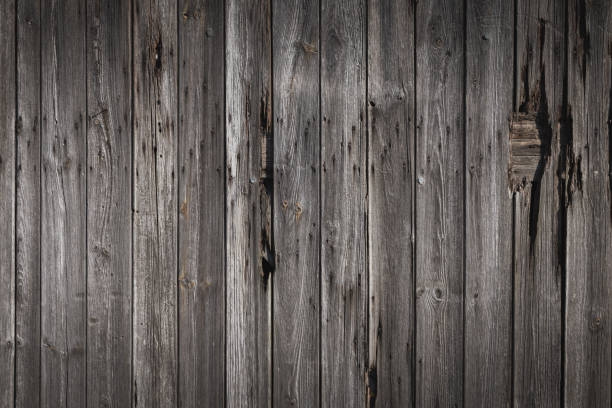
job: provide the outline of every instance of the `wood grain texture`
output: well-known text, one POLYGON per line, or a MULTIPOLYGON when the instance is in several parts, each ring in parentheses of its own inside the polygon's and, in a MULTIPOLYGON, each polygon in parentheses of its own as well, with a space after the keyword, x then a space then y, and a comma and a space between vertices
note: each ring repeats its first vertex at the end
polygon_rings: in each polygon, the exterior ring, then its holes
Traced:
POLYGON ((514 244, 514 330, 514 405, 519 406, 560 406, 561 388, 561 351, 563 267, 564 260, 562 247, 565 243, 561 232, 565 227, 559 181, 559 153, 563 98, 563 79, 565 72, 565 4, 557 1, 528 1, 519 0, 517 4, 516 83, 517 88, 515 106, 517 111, 535 115, 535 121, 542 147, 532 182, 522 190, 514 193, 518 212, 514 214, 516 240, 514 244))
POLYGON ((273 220, 276 255, 276 269, 274 273, 273 316, 273 406, 291 405, 307 407, 319 405, 320 337, 320 183, 319 58, 319 2, 303 0, 273 0, 273 72, 274 80, 273 101, 274 123, 274 212, 273 220))
POLYGON ((612 366, 612 333, 611 329, 612 313, 612 246, 610 153, 611 149, 610 107, 612 103, 612 70, 611 45, 612 4, 602 1, 588 2, 580 0, 569 0, 568 55, 568 98, 573 126, 568 157, 567 188, 567 267, 565 349, 565 383, 564 392, 565 406, 608 407, 612 402, 611 384, 612 366))
POLYGON ((179 38, 179 73, 178 77, 179 101, 178 151, 180 168, 178 173, 179 189, 179 271, 178 281, 179 301, 178 307, 179 319, 179 406, 186 407, 208 406, 222 406, 224 402, 225 299, 224 212, 224 96, 224 1, 186 1, 180 1, 178 26, 179 38))
POLYGON ((177 289, 178 280, 177 267, 177 224, 178 220, 177 163, 178 142, 177 137, 177 22, 178 14, 176 1, 168 0, 143 1, 135 0, 134 5, 133 35, 134 87, 134 137, 133 166, 134 175, 133 274, 133 397, 133 406, 164 407, 177 405, 177 289))
POLYGON ((414 3, 407 2, 386 1, 370 3, 368 25, 368 115, 369 136, 368 159, 368 227, 369 283, 369 348, 367 380, 369 406, 411 407, 414 402, 414 328, 415 324, 414 305, 414 228, 413 224, 414 170, 414 125, 413 116, 415 111, 414 88, 414 3))
POLYGON ((86 222, 86 131, 85 126, 86 104, 86 64, 85 41, 85 2, 81 0, 51 1, 42 3, 41 22, 41 96, 42 118, 41 153, 42 167, 41 190, 41 400, 41 407, 83 407, 86 403, 86 222))
POLYGON ((226 201, 227 223, 227 349, 226 363, 228 407, 267 407, 271 399, 271 306, 272 276, 274 261, 271 251, 272 201, 272 170, 268 159, 272 146, 271 32, 270 3, 266 0, 247 4, 239 1, 230 0, 226 3, 227 35, 226 62, 226 96, 227 196, 226 201))
POLYGON ((321 99, 321 158, 322 162, 321 185, 321 398, 322 407, 365 406, 364 375, 366 371, 367 291, 366 236, 366 153, 367 149, 366 128, 366 24, 367 13, 366 2, 362 0, 349 0, 337 1, 321 0, 320 75, 321 99))
POLYGON ((464 86, 464 21, 463 2, 456 0, 438 0, 416 3, 416 96, 417 100, 416 151, 416 322, 417 329, 416 406, 420 407, 461 405, 463 396, 463 328, 464 252, 464 86))
POLYGON ((507 233, 512 230, 512 202, 508 182, 508 163, 509 159, 508 120, 513 104, 513 61, 513 29, 514 7, 512 3, 503 1, 469 0, 466 9, 466 175, 466 241, 465 322, 465 395, 464 403, 466 407, 510 406, 512 398, 512 371, 499 370, 499 366, 512 367, 512 235, 507 233))
POLYGON ((15 218, 15 197, 16 137, 15 133, 16 111, 16 29, 16 5, 14 0, 0 2, 0 21, 4 22, 0 28, 0 60, 5 62, 0 72, 0 212, 5 220, 0 225, 0 293, 0 408, 6 408, 13 407, 14 403, 15 373, 14 369, 15 349, 15 218))
POLYGON ((87 0, 87 254, 87 406, 131 406, 132 338, 132 134, 131 10, 131 2, 116 0, 87 0))
POLYGON ((41 327, 40 314, 40 251, 41 221, 40 217, 41 203, 41 103, 40 99, 41 57, 40 47, 41 21, 40 2, 35 0, 17 2, 17 34, 18 38, 17 55, 17 118, 16 129, 17 137, 16 218, 16 262, 15 327, 16 352, 15 357, 15 407, 22 408, 36 407, 40 405, 40 331, 41 327))

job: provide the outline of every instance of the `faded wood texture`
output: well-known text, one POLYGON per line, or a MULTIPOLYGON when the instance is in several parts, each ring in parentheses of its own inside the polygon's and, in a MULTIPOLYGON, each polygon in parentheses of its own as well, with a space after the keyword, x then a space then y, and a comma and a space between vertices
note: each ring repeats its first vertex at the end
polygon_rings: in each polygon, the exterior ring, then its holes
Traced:
POLYGON ((227 286, 227 345, 226 349, 227 407, 267 407, 272 396, 272 325, 272 275, 275 263, 272 245, 272 228, 273 170, 271 166, 273 150, 272 127, 272 59, 271 3, 266 0, 247 4, 231 0, 226 2, 227 47, 226 52, 226 138, 227 160, 226 176, 227 286))
POLYGON ((368 49, 367 118, 369 135, 367 172, 368 182, 368 233, 369 299, 368 364, 366 377, 368 406, 413 406, 415 377, 414 364, 415 352, 414 246, 414 191, 415 129, 414 125, 415 101, 414 2, 383 1, 370 3, 368 18, 368 49))
POLYGON ((112 0, 107 1, 87 0, 87 169, 87 406, 128 406, 131 400, 132 356, 132 171, 132 125, 131 2, 112 0))
POLYGON ((177 246, 178 199, 177 166, 178 145, 177 130, 177 3, 170 0, 156 0, 152 1, 134 0, 133 42, 134 86, 133 109, 133 168, 134 176, 133 199, 133 338, 133 369, 132 402, 133 406, 158 407, 175 406, 177 402, 177 290, 178 280, 177 246))
POLYGON ((512 247, 511 243, 512 219, 512 206, 508 184, 509 143, 508 136, 508 120, 513 104, 513 83, 507 79, 513 76, 513 3, 504 1, 469 0, 466 9, 466 101, 465 178, 466 182, 465 213, 465 322, 465 370, 464 401, 466 407, 512 406, 512 371, 499 369, 499 366, 512 367, 512 247))
POLYGON ((0 212, 3 216, 4 220, 0 226, 0 237, 4 237, 0 242, 0 408, 8 408, 14 405, 15 373, 14 369, 15 359, 15 217, 15 195, 16 141, 15 134, 16 112, 16 24, 16 1, 7 1, 0 4, 0 21, 7 22, 0 27, 0 60, 5 62, 5 67, 0 72, 0 212))
POLYGON ((611 147, 612 65, 612 4, 600 1, 592 2, 570 0, 568 8, 568 122, 565 185, 567 213, 567 279, 566 288, 565 361, 564 392, 565 406, 608 407, 612 402, 611 384, 612 366, 612 325, 612 231, 610 186, 612 179, 610 172, 611 147))
POLYGON ((612 402, 612 187, 611 167, 612 55, 612 5, 602 0, 429 0, 255 0, 7 0, 0 4, 0 344, 0 407, 376 407, 609 407, 612 402))
POLYGON ((416 281, 416 407, 453 406, 463 403, 463 313, 465 224, 464 215, 464 142, 465 121, 464 116, 464 12, 462 2, 457 0, 438 0, 416 3, 416 135, 415 163, 416 169, 415 213, 416 243, 415 265, 416 281))
POLYGON ((180 407, 219 406, 223 404, 225 386, 224 373, 225 327, 225 311, 224 204, 224 75, 223 62, 224 1, 184 1, 178 3, 178 112, 178 156, 179 214, 178 237, 179 241, 178 310, 178 373, 179 389, 178 398, 180 407))

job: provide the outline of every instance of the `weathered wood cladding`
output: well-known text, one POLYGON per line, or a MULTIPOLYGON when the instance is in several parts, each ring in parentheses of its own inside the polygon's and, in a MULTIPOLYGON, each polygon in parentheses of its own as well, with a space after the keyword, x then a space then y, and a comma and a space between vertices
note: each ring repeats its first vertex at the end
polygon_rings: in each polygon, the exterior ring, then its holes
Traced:
POLYGON ((609 407, 612 402, 612 5, 602 0, 377 0, 65 0, 8 0, 0 3, 0 290, 0 407, 139 407, 254 406, 397 407, 478 406, 609 407))

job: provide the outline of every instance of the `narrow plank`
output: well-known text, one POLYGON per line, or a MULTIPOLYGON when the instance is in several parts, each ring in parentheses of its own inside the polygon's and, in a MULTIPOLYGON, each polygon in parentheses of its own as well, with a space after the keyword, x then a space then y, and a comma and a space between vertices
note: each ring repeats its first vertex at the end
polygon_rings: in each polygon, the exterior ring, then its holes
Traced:
POLYGON ((86 103, 85 4, 83 0, 43 2, 41 12, 41 82, 42 131, 41 138, 42 178, 41 183, 41 400, 41 407, 84 407, 86 398, 86 295, 86 132, 85 125, 86 103))
POLYGON ((420 407, 461 405, 463 396, 463 325, 464 251, 464 83, 464 9, 462 0, 437 0, 416 3, 416 103, 417 120, 416 133, 416 299, 417 353, 416 406, 420 407))
POLYGON ((16 117, 16 42, 16 9, 14 0, 10 0, 0 3, 0 21, 4 22, 0 28, 0 60, 5 62, 0 74, 0 214, 3 214, 4 221, 0 226, 0 234, 3 238, 0 242, 0 408, 6 408, 13 407, 15 382, 14 374, 15 342, 15 221, 15 175, 16 153, 15 125, 16 117))
POLYGON ((465 324, 465 406, 511 406, 512 395, 512 235, 507 232, 512 230, 512 202, 508 184, 509 143, 508 136, 508 121, 513 105, 514 3, 505 1, 468 0, 466 12, 466 171, 466 241, 465 324))
POLYGON ((321 158, 323 165, 321 176, 321 391, 322 407, 365 406, 364 374, 366 370, 367 294, 366 233, 366 125, 365 121, 366 75, 366 2, 362 0, 321 0, 321 32, 320 45, 321 71, 320 75, 321 99, 321 158))
POLYGON ((414 226, 413 222, 414 204, 414 125, 413 118, 415 110, 414 57, 414 2, 385 1, 370 3, 368 21, 368 122, 369 129, 368 164, 369 319, 368 400, 369 406, 412 407, 414 402, 415 356, 414 332, 415 326, 414 303, 414 226))
POLYGON ((567 260, 565 374, 564 400, 566 406, 608 407, 612 402, 611 384, 612 366, 612 276, 612 238, 610 176, 611 129, 610 107, 612 103, 612 48, 612 3, 600 1, 589 2, 569 0, 568 33, 569 41, 568 99, 573 129, 569 134, 566 175, 567 217, 567 260))
POLYGON ((129 1, 111 0, 88 0, 87 5, 87 165, 87 402, 87 406, 131 406, 132 336, 132 204, 131 131, 132 117, 131 100, 132 96, 131 67, 131 5, 129 1))
POLYGON ((178 147, 176 126, 177 120, 177 5, 175 1, 167 0, 146 1, 135 0, 133 28, 134 92, 134 165, 133 288, 133 404, 148 407, 177 406, 177 227, 178 218, 176 165, 178 147))
POLYGON ((319 405, 320 337, 320 216, 320 179, 319 62, 319 2, 304 0, 273 0, 273 56, 274 168, 274 214, 273 219, 276 256, 273 302, 274 317, 273 322, 273 406, 289 405, 309 407, 319 405))
MULTIPOLYGON (((563 249, 564 242, 561 231, 565 223, 557 174, 559 170, 560 123, 563 103, 563 78, 565 71, 565 6, 562 2, 547 0, 532 1, 518 0, 517 5, 516 71, 517 75, 515 82, 517 88, 515 106, 518 113, 533 114, 541 145, 532 149, 540 157, 532 161, 536 171, 527 169, 533 174, 533 182, 527 184, 525 188, 514 193, 519 213, 514 214, 517 239, 514 244, 514 286, 515 290, 514 311, 514 406, 560 406, 561 389, 562 327, 563 249)), ((513 146, 512 155, 522 154, 513 146)))
POLYGON ((222 0, 194 1, 184 0, 178 4, 179 18, 179 104, 178 149, 180 168, 178 176, 180 204, 179 219, 179 305, 179 407, 224 406, 225 379, 224 374, 225 324, 224 187, 224 64, 224 4, 222 0))
POLYGON ((227 196, 226 200, 227 222, 227 358, 226 362, 228 407, 268 407, 271 399, 271 308, 272 274, 274 265, 271 230, 273 175, 269 157, 272 151, 271 26, 269 1, 245 3, 240 1, 228 0, 227 5, 226 91, 227 161, 227 196))
POLYGON ((40 403, 40 289, 40 275, 41 197, 40 193, 41 165, 41 119, 40 82, 41 72, 40 47, 41 23, 40 2, 36 0, 18 1, 17 8, 18 17, 17 26, 17 122, 16 127, 17 141, 16 216, 16 281, 15 304, 15 334, 16 338, 15 363, 15 407, 20 408, 38 407, 40 403))

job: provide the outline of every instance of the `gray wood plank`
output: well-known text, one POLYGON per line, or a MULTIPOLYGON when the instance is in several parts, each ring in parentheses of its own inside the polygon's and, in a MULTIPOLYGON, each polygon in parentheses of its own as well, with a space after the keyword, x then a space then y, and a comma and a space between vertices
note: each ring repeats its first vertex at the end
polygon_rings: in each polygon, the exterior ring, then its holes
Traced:
MULTIPOLYGON (((565 243, 560 233, 565 223, 560 196, 558 173, 559 132, 563 100, 563 76, 565 72, 565 6, 562 2, 546 0, 535 1, 519 0, 517 4, 516 75, 515 83, 517 88, 515 106, 516 111, 535 115, 535 121, 541 145, 539 157, 531 161, 535 166, 533 181, 514 193, 518 212, 513 215, 517 238, 514 243, 514 404, 518 406, 560 406, 561 389, 563 256, 562 248, 565 243)), ((512 154, 519 153, 513 149, 512 154)))
POLYGON ((368 164, 368 185, 369 327, 369 352, 367 377, 369 406, 412 407, 414 402, 415 302, 414 292, 414 213, 414 115, 415 111, 414 66, 414 2, 385 1, 370 3, 368 21, 368 122, 369 129, 368 164))
POLYGON ((304 0, 273 0, 273 56, 274 168, 274 214, 273 218, 276 259, 273 294, 273 367, 274 373, 273 406, 289 405, 309 407, 319 405, 320 338, 320 182, 320 170, 319 69, 319 2, 304 0))
POLYGON ((17 8, 18 17, 17 38, 17 122, 16 126, 17 140, 16 227, 16 265, 15 326, 16 345, 15 364, 15 407, 36 407, 40 405, 40 262, 41 210, 40 180, 41 118, 40 85, 41 70, 40 49, 41 17, 39 0, 18 1, 17 8))
POLYGON ((224 2, 219 0, 197 1, 184 0, 178 3, 179 21, 179 73, 178 77, 179 103, 178 149, 180 168, 178 175, 179 189, 179 274, 178 278, 179 346, 179 405, 185 407, 224 406, 225 379, 223 375, 225 364, 225 299, 224 214, 225 210, 224 187, 224 64, 224 2))
POLYGON ((6 408, 13 407, 14 403, 15 373, 14 369, 15 347, 15 240, 15 192, 16 143, 15 134, 16 108, 16 21, 16 5, 14 0, 10 0, 0 3, 0 21, 4 22, 0 28, 0 61, 4 61, 3 67, 0 71, 0 212, 3 216, 4 221, 0 225, 0 267, 0 408, 6 408))
POLYGON ((133 323, 133 404, 148 407, 177 406, 177 288, 178 284, 177 263, 177 224, 178 220, 177 159, 178 144, 177 133, 177 23, 178 13, 176 1, 167 0, 145 1, 135 0, 133 28, 134 92, 134 218, 133 241, 134 254, 133 277, 134 298, 133 323))
POLYGON ((87 0, 87 166, 87 395, 87 406, 131 406, 132 335, 132 146, 131 16, 131 5, 129 1, 111 0, 87 0))
POLYGON ((564 392, 565 406, 609 407, 612 401, 611 385, 612 365, 612 275, 612 244, 610 156, 611 148, 610 107, 612 103, 612 61, 610 57, 612 38, 612 3, 600 1, 590 2, 569 0, 568 33, 568 99, 572 129, 569 133, 566 176, 567 216, 567 266, 565 346, 565 383, 564 392))
POLYGON ((226 208, 227 214, 227 352, 226 361, 228 407, 263 407, 271 405, 271 326, 272 274, 274 265, 271 230, 273 176, 270 157, 272 150, 271 27, 270 1, 246 2, 230 0, 226 2, 227 36, 226 59, 227 74, 226 78, 227 174, 226 178, 227 188, 226 208))
POLYGON ((416 3, 416 110, 417 114, 416 137, 416 324, 417 329, 416 358, 416 406, 420 407, 461 405, 463 397, 463 306, 464 274, 464 129, 464 15, 463 0, 437 0, 416 3))
POLYGON ((508 164, 509 158, 508 119, 513 107, 513 84, 514 4, 506 1, 470 0, 467 3, 466 28, 466 219, 465 344, 465 393, 464 406, 469 407, 511 406, 512 394, 512 233, 512 201, 508 185, 508 164))
POLYGON ((321 99, 321 157, 323 169, 321 176, 321 384, 321 407, 365 406, 364 374, 366 370, 367 292, 366 235, 366 141, 366 27, 367 9, 365 0, 321 0, 320 75, 321 99))
POLYGON ((41 190, 41 407, 84 407, 86 397, 86 223, 86 131, 85 126, 86 102, 85 2, 81 0, 51 1, 41 3, 41 105, 42 109, 41 148, 42 171, 41 190))

